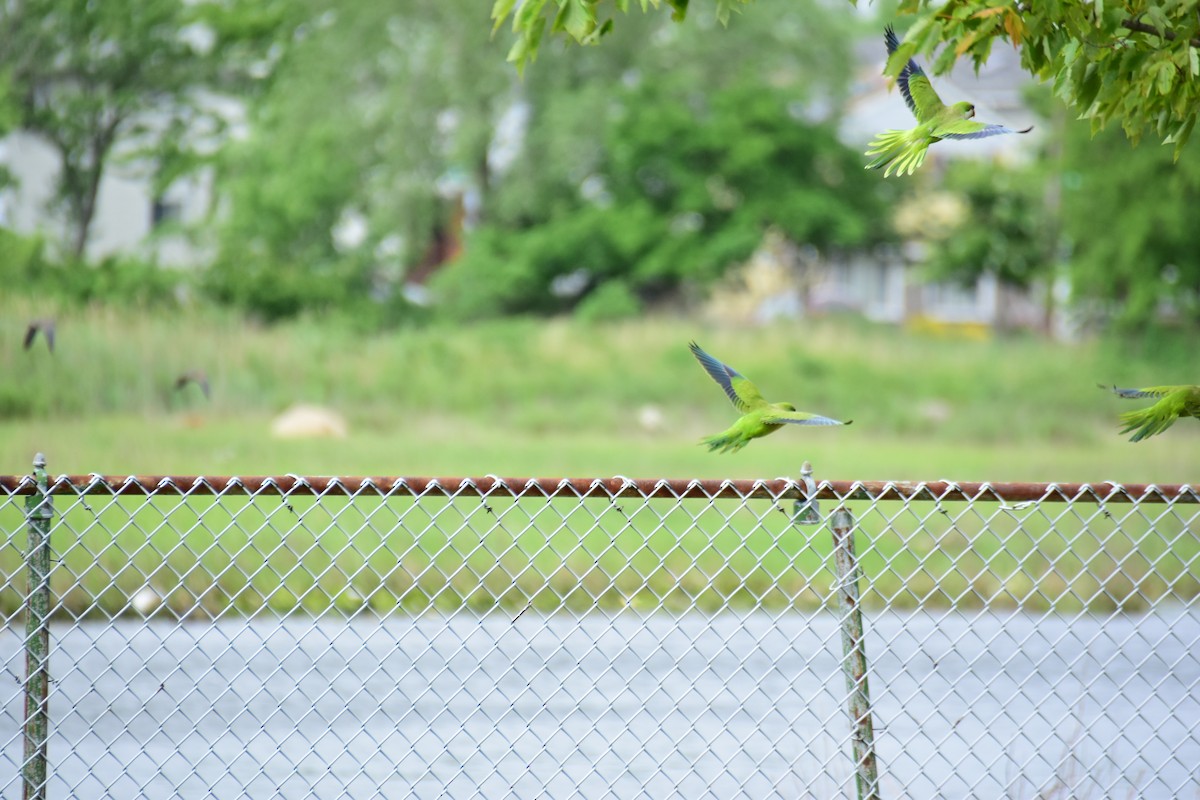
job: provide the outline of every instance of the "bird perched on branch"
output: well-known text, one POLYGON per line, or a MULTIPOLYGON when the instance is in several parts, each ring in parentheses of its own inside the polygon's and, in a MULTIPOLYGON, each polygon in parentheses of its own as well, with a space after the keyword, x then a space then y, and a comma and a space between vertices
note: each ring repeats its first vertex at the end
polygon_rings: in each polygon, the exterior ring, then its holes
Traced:
POLYGON ((1121 430, 1122 434, 1134 432, 1129 441, 1136 442, 1164 431, 1172 425, 1178 418, 1188 416, 1200 419, 1200 386, 1193 385, 1159 386, 1139 388, 1122 388, 1097 384, 1101 389, 1109 389, 1120 397, 1128 399, 1159 398, 1157 402, 1146 408, 1120 414, 1120 418, 1126 427, 1121 430))
POLYGON ((830 418, 797 410, 792 403, 768 403, 754 384, 734 369, 705 352, 697 343, 691 342, 689 346, 693 354, 711 377, 719 384, 742 415, 732 426, 722 433, 702 439, 701 443, 708 447, 709 451, 737 452, 752 440, 774 432, 786 424, 821 426, 850 425, 852 421, 843 422, 830 418))
MULTIPOLYGON (((1026 133, 1033 129, 1016 130, 1000 125, 974 121, 975 106, 965 101, 946 106, 933 88, 929 79, 913 59, 908 59, 897 81, 907 106, 917 119, 918 125, 910 130, 889 130, 879 134, 871 143, 865 155, 876 156, 866 167, 877 169, 885 167, 884 177, 888 177, 894 170, 897 175, 911 174, 923 164, 929 145, 944 139, 976 139, 1011 133, 1026 133)), ((892 26, 885 29, 885 40, 889 57, 895 52, 900 44, 892 26)))
POLYGON ((55 343, 55 320, 48 318, 31 320, 27 327, 23 342, 23 347, 26 351, 30 350, 38 334, 41 333, 43 337, 46 341, 49 352, 53 355, 55 343))

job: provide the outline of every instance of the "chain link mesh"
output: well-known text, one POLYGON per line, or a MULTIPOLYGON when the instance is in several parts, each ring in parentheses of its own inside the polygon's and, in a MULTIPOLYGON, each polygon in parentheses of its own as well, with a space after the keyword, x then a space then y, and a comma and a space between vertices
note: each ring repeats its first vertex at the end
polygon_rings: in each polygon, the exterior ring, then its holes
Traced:
MULTIPOLYGON (((798 483, 630 480, 109 478, 63 476, 54 484, 49 796, 78 798, 709 797, 853 797, 855 786, 830 522, 798 525, 798 483)), ((1191 488, 1025 485, 1018 493, 986 484, 823 484, 816 491, 827 511, 844 505, 854 516, 881 797, 1174 797, 1200 795, 1200 498, 1191 488)), ((21 795, 26 521, 23 496, 35 491, 28 477, 0 478, 1 615, 0 795, 21 795)))

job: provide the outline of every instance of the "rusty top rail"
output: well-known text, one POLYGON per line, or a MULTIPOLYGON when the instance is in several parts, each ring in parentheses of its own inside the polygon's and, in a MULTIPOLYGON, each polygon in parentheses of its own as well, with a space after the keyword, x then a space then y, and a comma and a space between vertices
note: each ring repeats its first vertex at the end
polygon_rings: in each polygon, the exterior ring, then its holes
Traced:
MULTIPOLYGON (((633 497, 676 499, 803 499, 803 484, 787 477, 770 480, 585 478, 467 477, 411 477, 389 476, 357 477, 297 476, 109 476, 93 475, 62 475, 52 479, 51 494, 166 495, 202 496, 233 495, 348 496, 371 492, 384 496, 480 496, 604 498, 633 497)), ((960 482, 939 480, 931 481, 819 481, 816 498, 836 500, 903 500, 1026 502, 1200 503, 1200 486, 1102 483, 960 482)), ((0 492, 11 495, 30 495, 35 489, 30 476, 0 476, 0 492)))

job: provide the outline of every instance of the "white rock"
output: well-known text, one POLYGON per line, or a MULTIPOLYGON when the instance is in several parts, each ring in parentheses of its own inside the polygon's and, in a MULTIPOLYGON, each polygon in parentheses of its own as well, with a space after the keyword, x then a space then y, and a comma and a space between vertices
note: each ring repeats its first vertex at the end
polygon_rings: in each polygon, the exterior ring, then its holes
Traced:
POLYGON ((665 420, 664 414, 658 406, 647 404, 639 408, 637 416, 639 425, 644 431, 653 433, 660 431, 663 427, 665 420))
POLYGON ((136 592, 130 600, 130 604, 134 611, 144 616, 148 616, 154 612, 162 603, 162 598, 156 591, 148 586, 144 586, 136 592))
POLYGON ((271 426, 272 435, 279 438, 306 438, 325 437, 342 438, 347 435, 347 424, 344 418, 333 410, 318 406, 300 404, 289 408, 276 417, 271 426))

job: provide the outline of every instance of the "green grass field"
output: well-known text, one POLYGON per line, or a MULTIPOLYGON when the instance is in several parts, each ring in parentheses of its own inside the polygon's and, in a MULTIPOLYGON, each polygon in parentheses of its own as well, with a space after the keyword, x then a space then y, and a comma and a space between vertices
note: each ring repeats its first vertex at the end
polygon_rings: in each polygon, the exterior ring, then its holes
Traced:
MULTIPOLYGON (((516 320, 460 329, 426 328, 365 337, 344 328, 305 323, 260 330, 218 313, 166 314, 90 309, 61 317, 58 353, 20 350, 21 325, 7 325, 0 340, 0 473, 26 474, 34 451, 47 453, 50 473, 591 476, 768 478, 797 475, 802 461, 812 461, 818 478, 845 480, 920 479, 1200 483, 1200 424, 1185 419, 1165 435, 1134 445, 1117 436, 1116 413, 1132 406, 1095 388, 1096 381, 1130 384, 1195 381, 1195 362, 1186 343, 1058 345, 1031 339, 961 341, 904 335, 896 330, 832 319, 764 329, 719 329, 680 320, 657 319, 600 327, 516 320), (856 419, 847 430, 787 429, 732 456, 709 455, 694 442, 730 423, 734 412, 686 350, 691 337, 756 380, 770 399, 789 399, 808 410, 856 419), (278 440, 269 431, 272 414, 295 402, 323 403, 346 415, 351 433, 344 439, 278 440), (215 396, 173 396, 166 390, 179 371, 198 367, 210 372, 215 396), (661 411, 662 424, 647 430, 638 420, 646 405, 661 411)), ((62 559, 53 584, 64 609, 76 614, 129 613, 128 599, 143 586, 154 587, 174 614, 259 610, 506 608, 664 607, 820 606, 829 597, 829 531, 796 528, 769 503, 584 503, 457 500, 254 501, 163 498, 151 502, 93 497, 85 505, 61 500, 53 547, 62 559)), ((996 505, 856 504, 871 604, 1133 609, 1162 598, 1190 599, 1200 591, 1196 517, 1189 507, 1131 509, 1051 506, 1006 513, 996 505)), ((0 555, 6 585, 0 606, 13 608, 24 538, 19 506, 14 502, 0 509, 9 544, 0 555)), ((45 312, 9 300, 6 320, 45 312)))

